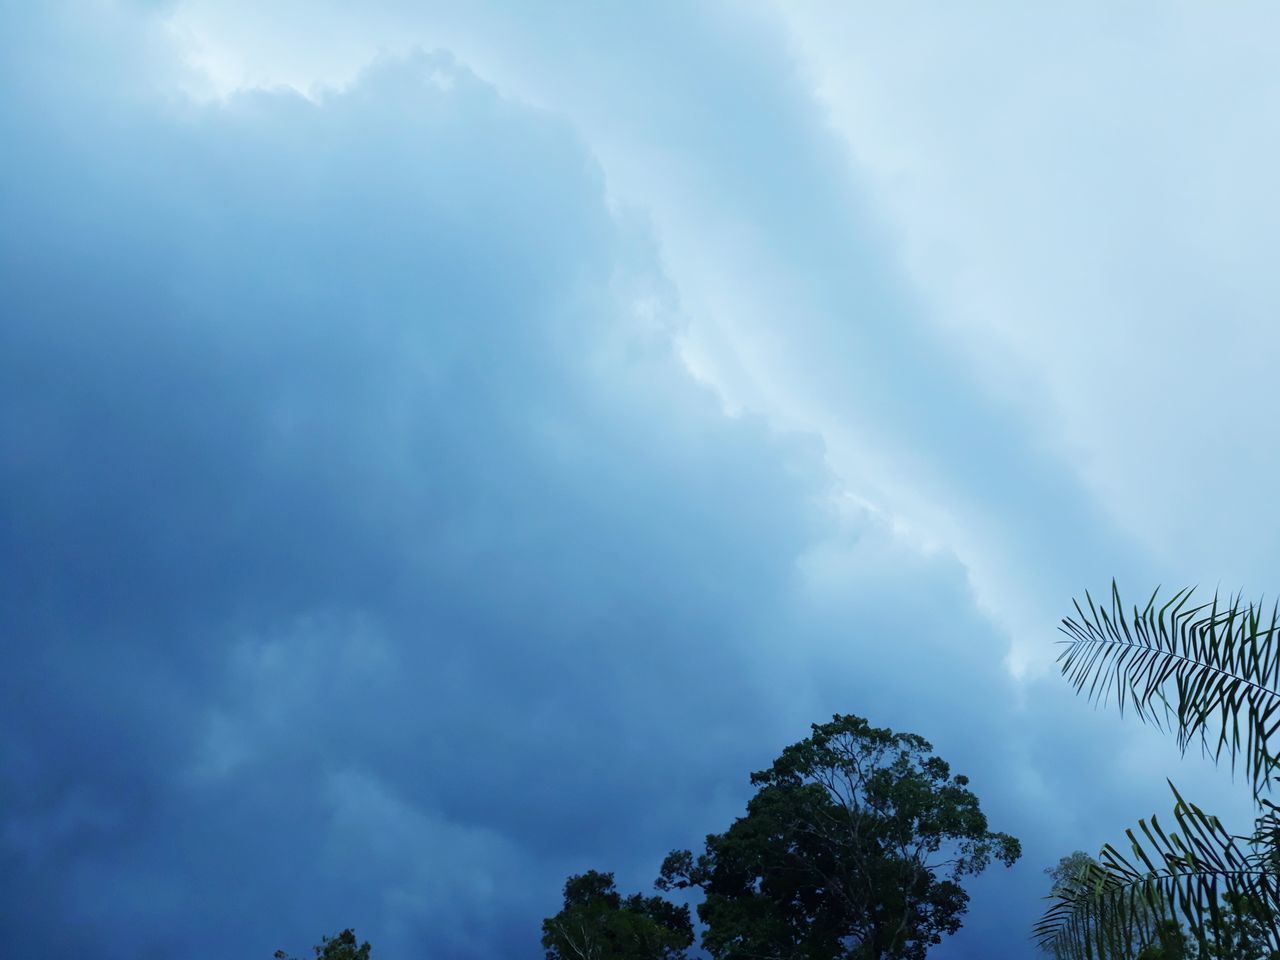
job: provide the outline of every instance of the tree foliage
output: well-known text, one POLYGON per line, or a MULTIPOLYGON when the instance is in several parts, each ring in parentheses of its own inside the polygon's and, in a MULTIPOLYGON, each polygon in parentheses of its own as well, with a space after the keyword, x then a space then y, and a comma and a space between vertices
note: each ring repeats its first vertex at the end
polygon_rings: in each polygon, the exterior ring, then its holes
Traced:
MULTIPOLYGON (((1120 941, 1108 940, 1119 931, 1104 918, 1089 917, 1090 956, 1115 960, 1130 958, 1134 960, 1275 960, 1279 956, 1269 947, 1266 917, 1254 902, 1225 893, 1220 903, 1222 922, 1220 932, 1206 931, 1202 939, 1191 934, 1183 924, 1158 908, 1139 904, 1142 914, 1138 926, 1147 931, 1141 940, 1120 941)), ((1063 893, 1101 867, 1099 861, 1080 850, 1061 859, 1056 867, 1046 871, 1052 880, 1051 895, 1063 893)), ((1068 943, 1050 951, 1056 956, 1068 960, 1075 956, 1068 943)), ((1108 905, 1104 901, 1094 905, 1105 911, 1108 905)))
POLYGON ((811 737, 786 748, 770 769, 752 774, 751 781, 758 789, 746 811, 725 833, 707 836, 705 852, 675 851, 665 860, 658 886, 663 889, 697 887, 706 894, 697 911, 706 928, 701 945, 717 960, 764 958, 816 960, 919 960, 930 946, 959 928, 969 899, 960 881, 985 869, 994 858, 1010 866, 1021 854, 1017 839, 990 830, 977 798, 922 737, 872 727, 860 717, 836 715, 830 723, 812 726, 811 737))
POLYGON ((615 889, 613 873, 590 872, 570 877, 565 884, 563 910, 544 921, 542 942, 548 960, 683 960, 694 938, 688 906, 671 904, 659 897, 644 897, 638 893, 624 898, 615 889))
MULTIPOLYGON (((370 960, 371 946, 367 941, 362 944, 358 943, 353 929, 347 928, 334 937, 322 936, 322 943, 313 948, 317 960, 370 960)), ((277 950, 273 956, 278 960, 293 960, 282 950, 277 950)))
POLYGON ((1090 595, 1061 626, 1067 638, 1060 662, 1063 673, 1075 688, 1096 703, 1110 702, 1175 735, 1182 751, 1197 743, 1207 755, 1245 773, 1259 811, 1252 835, 1232 835, 1219 820, 1184 799, 1171 782, 1175 802, 1171 824, 1153 816, 1127 831, 1127 846, 1104 845, 1100 857, 1052 893, 1052 903, 1035 930, 1041 945, 1063 958, 1187 956, 1231 956, 1253 958, 1280 952, 1280 888, 1277 871, 1278 808, 1266 795, 1276 778, 1277 762, 1273 742, 1280 727, 1280 623, 1276 613, 1237 598, 1195 604, 1192 590, 1181 590, 1161 604, 1155 591, 1144 606, 1127 612, 1113 581, 1109 606, 1096 603, 1090 595))
POLYGON ((1240 597, 1223 600, 1216 593, 1209 602, 1195 604, 1191 588, 1178 591, 1158 607, 1158 588, 1141 610, 1135 606, 1128 615, 1113 581, 1109 609, 1086 593, 1084 606, 1074 603, 1078 618, 1064 618, 1061 628, 1068 639, 1059 659, 1062 671, 1074 688, 1097 703, 1114 701, 1122 713, 1129 708, 1141 719, 1174 733, 1182 750, 1197 742, 1216 760, 1226 757, 1234 770, 1238 764, 1249 778, 1256 797, 1268 788, 1277 763, 1271 743, 1280 726, 1280 608, 1274 607, 1268 615, 1259 604, 1244 603, 1240 597))

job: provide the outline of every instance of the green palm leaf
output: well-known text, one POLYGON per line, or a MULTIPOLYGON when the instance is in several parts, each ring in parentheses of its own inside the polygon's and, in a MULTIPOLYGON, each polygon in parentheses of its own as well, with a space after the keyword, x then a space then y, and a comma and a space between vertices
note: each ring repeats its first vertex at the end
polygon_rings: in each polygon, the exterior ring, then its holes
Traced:
POLYGON ((1063 673, 1077 690, 1096 702, 1115 701, 1121 710, 1131 709, 1143 720, 1174 731, 1182 751, 1197 740, 1213 759, 1228 758, 1233 768, 1241 764, 1256 796, 1269 787, 1278 763, 1270 745, 1280 727, 1280 606, 1265 614, 1262 607, 1236 598, 1222 601, 1216 593, 1208 603, 1192 603, 1193 589, 1180 590, 1158 607, 1156 590, 1143 608, 1126 613, 1114 580, 1109 607, 1097 603, 1086 592, 1084 604, 1074 602, 1078 618, 1064 618, 1061 628, 1067 639, 1059 661, 1063 673))
POLYGON ((1166 831, 1155 815, 1127 832, 1129 852, 1106 845, 1098 862, 1091 863, 1075 878, 1059 888, 1033 934, 1042 947, 1063 958, 1131 958, 1156 940, 1161 922, 1183 923, 1200 938, 1224 939, 1237 919, 1224 911, 1223 903, 1249 903, 1255 915, 1266 919, 1261 928, 1271 950, 1280 950, 1280 929, 1274 921, 1280 914, 1280 883, 1273 868, 1276 848, 1272 841, 1276 824, 1270 813, 1259 820, 1258 832, 1248 838, 1230 835, 1217 819, 1184 800, 1172 784, 1176 830, 1166 831))

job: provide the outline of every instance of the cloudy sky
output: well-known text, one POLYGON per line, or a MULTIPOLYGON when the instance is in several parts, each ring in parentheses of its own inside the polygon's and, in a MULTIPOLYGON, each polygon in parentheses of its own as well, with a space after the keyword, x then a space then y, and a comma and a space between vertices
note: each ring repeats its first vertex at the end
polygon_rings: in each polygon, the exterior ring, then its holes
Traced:
POLYGON ((311 0, 2 1, 0 19, 0 928, 15 957, 265 958, 353 924, 381 959, 539 957, 538 928, 569 872, 609 868, 629 890, 649 887, 664 853, 726 826, 750 794, 746 776, 836 710, 923 735, 971 781, 996 827, 1024 839, 1024 861, 978 881, 966 925, 941 958, 1027 957, 1047 866, 1167 805, 1166 774, 1207 807, 1241 814, 1240 786, 1136 724, 1074 698, 1052 668, 1056 623, 1083 589, 1193 584, 1275 594, 1280 547, 1274 424, 1280 232, 1280 14, 1264 3, 465 3, 311 0))

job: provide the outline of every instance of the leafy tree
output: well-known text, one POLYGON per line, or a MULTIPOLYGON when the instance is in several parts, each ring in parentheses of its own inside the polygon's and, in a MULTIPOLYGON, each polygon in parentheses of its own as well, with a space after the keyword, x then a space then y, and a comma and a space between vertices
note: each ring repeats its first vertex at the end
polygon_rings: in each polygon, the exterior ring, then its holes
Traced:
POLYGON ((758 789, 743 815, 724 833, 707 836, 704 854, 676 851, 666 858, 658 884, 660 889, 699 887, 706 896, 697 913, 706 926, 701 945, 716 959, 779 958, 802 960, 918 960, 945 935, 958 930, 969 901, 960 881, 985 869, 994 857, 1009 866, 1021 855, 1017 839, 991 831, 965 776, 955 776, 922 737, 872 727, 861 717, 836 715, 830 723, 812 726, 811 737, 786 748, 770 769, 752 774, 751 781, 758 789))
POLYGON ((1066 856, 1062 857, 1057 865, 1044 871, 1049 876, 1051 883, 1051 893, 1056 894, 1087 873, 1096 865, 1096 860, 1083 851, 1076 851, 1066 856))
MULTIPOLYGON (((322 944, 313 948, 317 960, 370 960, 371 946, 367 941, 359 945, 353 929, 347 928, 334 937, 322 936, 322 944)), ((277 950, 273 956, 278 960, 293 960, 282 950, 277 950)))
POLYGON ((694 939, 689 907, 671 904, 659 897, 644 898, 640 893, 624 898, 615 889, 613 873, 590 872, 570 877, 565 884, 563 910, 544 921, 542 941, 548 960, 682 960, 694 939))
POLYGON ((1279 807, 1265 796, 1276 779, 1278 760, 1272 743, 1280 727, 1280 611, 1235 599, 1193 603, 1191 590, 1179 590, 1158 607, 1156 590, 1145 605, 1127 612, 1113 581, 1109 606, 1096 603, 1089 595, 1061 625, 1067 638, 1059 664, 1073 687, 1096 702, 1114 701, 1122 712, 1128 708, 1142 720, 1174 733, 1182 752, 1197 743, 1207 755, 1244 771, 1259 811, 1252 835, 1231 835, 1219 820, 1184 799, 1171 782, 1175 803, 1170 830, 1154 816, 1127 831, 1128 851, 1105 845, 1098 860, 1053 891, 1051 905, 1035 930, 1041 945, 1061 958, 1132 957, 1135 946, 1143 960, 1226 957, 1249 960, 1280 955, 1279 807))

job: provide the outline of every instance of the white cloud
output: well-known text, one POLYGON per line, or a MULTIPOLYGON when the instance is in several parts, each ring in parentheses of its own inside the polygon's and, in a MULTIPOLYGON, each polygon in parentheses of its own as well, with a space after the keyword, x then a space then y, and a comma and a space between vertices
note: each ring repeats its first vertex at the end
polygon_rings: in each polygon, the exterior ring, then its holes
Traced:
POLYGON ((995 4, 922 10, 911 16, 870 5, 806 4, 781 7, 833 120, 870 179, 907 252, 912 278, 929 297, 938 333, 965 351, 995 395, 1030 408, 1044 448, 1086 485, 1113 523, 1145 544, 1157 575, 1265 587, 1280 528, 1268 500, 1278 451, 1266 438, 1277 408, 1269 382, 1270 356, 1280 344, 1280 289, 1266 256, 1280 238, 1280 194, 1272 187, 1280 130, 1272 108, 1280 74, 1266 39, 1277 27, 1274 8, 1256 3, 1231 6, 1078 4, 1055 8, 995 4))

